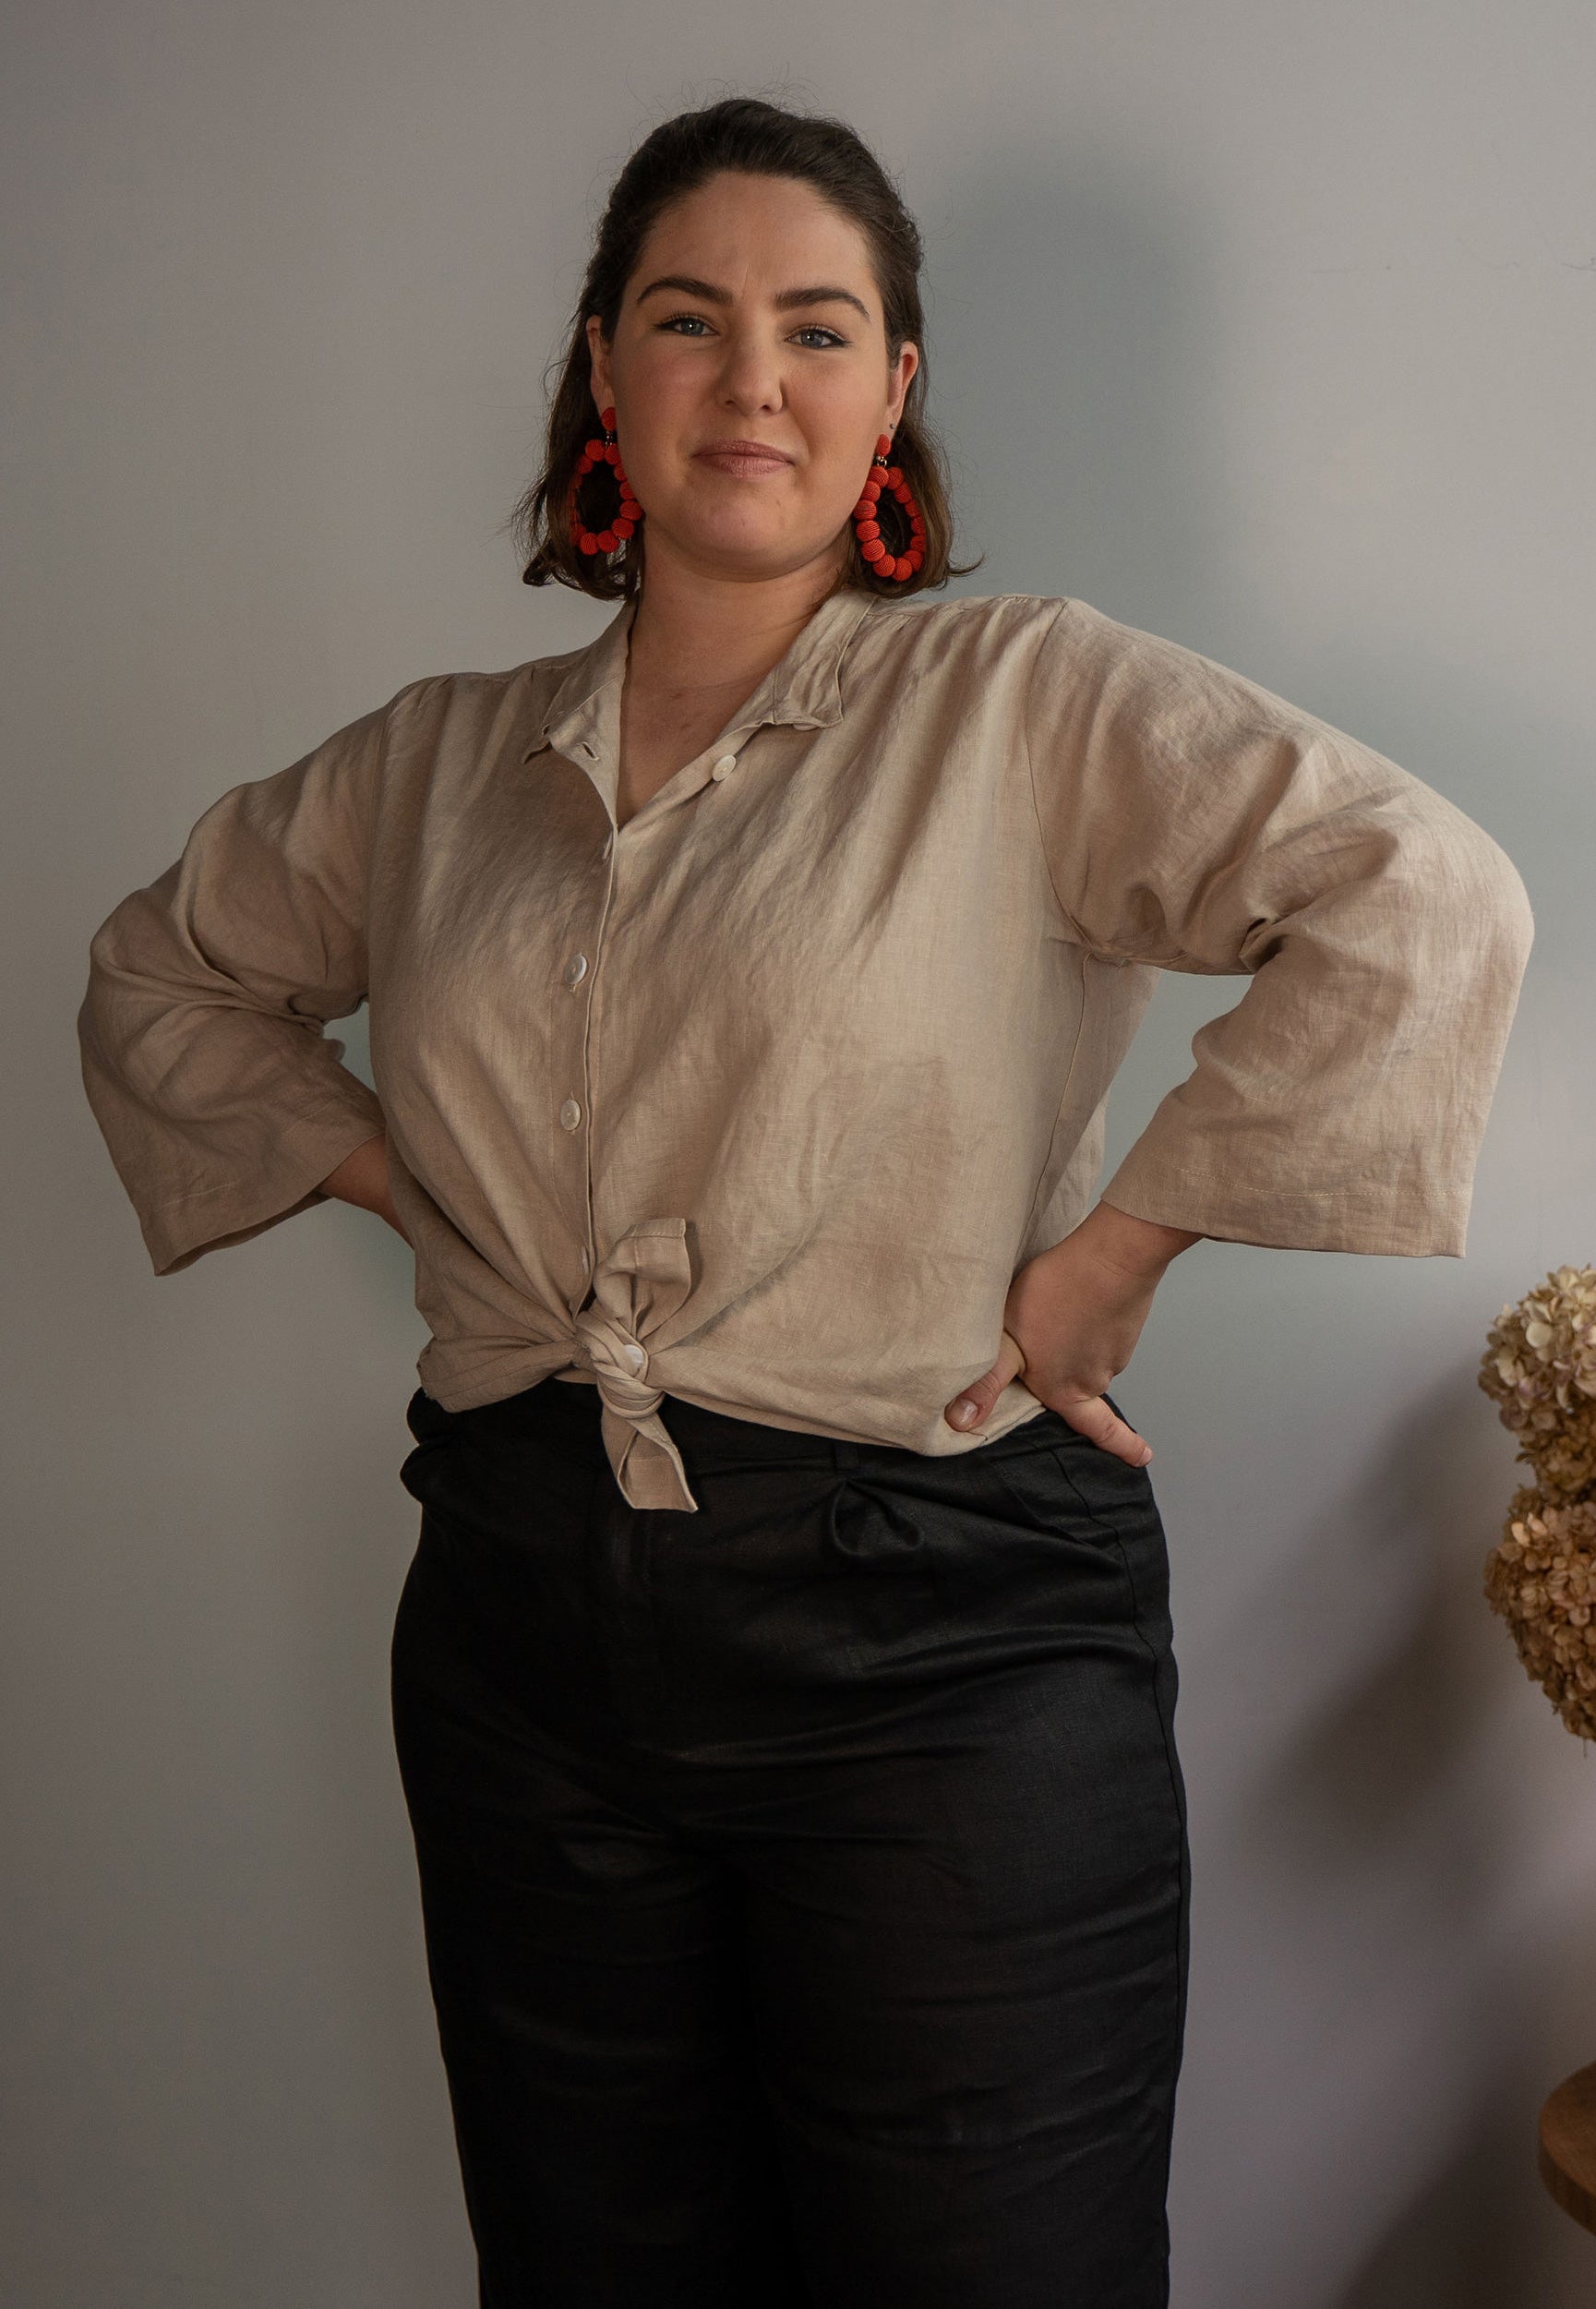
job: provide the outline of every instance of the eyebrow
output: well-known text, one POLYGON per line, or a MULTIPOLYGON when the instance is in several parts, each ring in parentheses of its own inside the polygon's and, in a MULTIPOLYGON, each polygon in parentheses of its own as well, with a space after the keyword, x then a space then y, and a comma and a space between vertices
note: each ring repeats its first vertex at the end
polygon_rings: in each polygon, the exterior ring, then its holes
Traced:
MULTIPOLYGON (((776 308, 784 310, 826 302, 844 302, 853 306, 868 321, 871 317, 869 309, 858 296, 839 286, 819 285, 778 292, 772 300, 776 308)), ((672 290, 696 296, 723 307, 734 303, 731 292, 690 276, 666 275, 651 282, 638 295, 639 304, 656 291, 672 290)))

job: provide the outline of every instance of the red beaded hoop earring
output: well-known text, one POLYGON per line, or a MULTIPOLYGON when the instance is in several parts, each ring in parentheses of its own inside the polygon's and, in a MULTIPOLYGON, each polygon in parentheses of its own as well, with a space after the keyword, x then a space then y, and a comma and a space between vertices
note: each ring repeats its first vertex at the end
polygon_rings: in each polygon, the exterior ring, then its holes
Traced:
POLYGON ((633 534, 644 512, 632 493, 620 461, 614 427, 616 412, 612 405, 600 412, 605 438, 588 441, 574 471, 568 494, 568 517, 570 533, 581 552, 589 555, 612 552, 633 534), (595 533, 585 527, 578 509, 578 494, 582 479, 603 463, 612 465, 620 493, 619 509, 607 526, 595 533))
POLYGON ((900 466, 887 463, 892 437, 884 432, 878 439, 870 475, 854 509, 855 529, 862 556, 878 576, 903 582, 923 566, 925 556, 925 531, 923 518, 900 466), (880 499, 884 487, 895 498, 909 523, 910 539, 906 552, 895 556, 882 538, 878 514, 880 499))

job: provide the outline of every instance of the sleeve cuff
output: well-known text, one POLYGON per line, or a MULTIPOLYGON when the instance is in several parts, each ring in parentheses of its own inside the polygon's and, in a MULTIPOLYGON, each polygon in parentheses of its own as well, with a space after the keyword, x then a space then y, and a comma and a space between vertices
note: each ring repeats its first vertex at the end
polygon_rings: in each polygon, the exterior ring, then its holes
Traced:
POLYGON ((286 1124, 276 1141, 269 1162, 250 1180, 224 1180, 164 1203, 141 1216, 141 1231, 156 1276, 180 1271, 209 1252, 240 1243, 328 1198, 319 1185, 352 1150, 384 1130, 385 1118, 378 1100, 354 1076, 349 1093, 286 1124))
POLYGON ((1134 1147, 1099 1194, 1099 1199, 1130 1216, 1196 1232, 1206 1236, 1269 1247, 1405 1257, 1465 1256, 1469 1198, 1403 1207, 1402 1199, 1366 1179, 1320 1188, 1305 1182, 1287 1196, 1278 1188, 1249 1191, 1244 1184, 1172 1175, 1166 1167, 1138 1160, 1134 1147))

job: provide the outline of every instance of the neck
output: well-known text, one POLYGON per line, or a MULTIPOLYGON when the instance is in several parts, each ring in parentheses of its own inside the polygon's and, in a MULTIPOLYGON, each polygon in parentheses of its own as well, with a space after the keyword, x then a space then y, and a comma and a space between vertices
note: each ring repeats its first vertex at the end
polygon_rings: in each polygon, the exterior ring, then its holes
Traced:
POLYGON ((741 580, 704 574, 687 567, 669 553, 652 552, 629 640, 629 677, 641 688, 677 694, 751 689, 782 657, 835 584, 840 564, 834 552, 778 577, 741 580))

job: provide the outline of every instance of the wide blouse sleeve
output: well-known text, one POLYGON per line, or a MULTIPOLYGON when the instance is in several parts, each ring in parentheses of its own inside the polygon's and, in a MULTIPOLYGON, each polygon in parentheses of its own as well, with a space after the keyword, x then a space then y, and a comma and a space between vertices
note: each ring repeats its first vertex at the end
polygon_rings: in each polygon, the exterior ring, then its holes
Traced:
POLYGON ((342 1063, 344 1045, 323 1032, 324 1022, 351 1015, 366 996, 366 915, 370 835, 387 718, 395 701, 346 726, 287 769, 228 790, 194 824, 180 857, 152 883, 123 898, 91 938, 89 986, 77 1019, 83 1078, 90 1104, 138 1219, 156 1275, 165 1275, 324 1199, 318 1185, 354 1148, 384 1128, 377 1097, 342 1063))
POLYGON ((1242 999, 1193 1038, 1194 1073, 1169 1092, 1101 1193, 1128 1214, 1218 1237, 1271 1245, 1383 1254, 1463 1256, 1474 1169, 1534 932, 1530 902, 1518 871, 1494 841, 1445 797, 1363 744, 1196 653, 1065 601, 1037 648, 1027 702, 1027 742, 1043 848, 1066 932, 1100 957, 1194 973, 1251 976, 1242 999))

